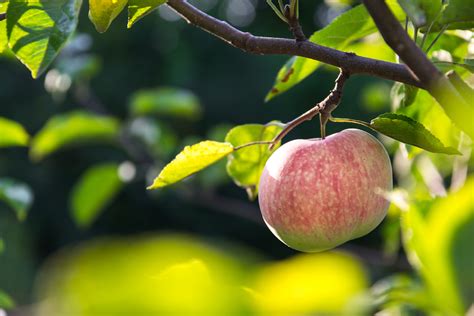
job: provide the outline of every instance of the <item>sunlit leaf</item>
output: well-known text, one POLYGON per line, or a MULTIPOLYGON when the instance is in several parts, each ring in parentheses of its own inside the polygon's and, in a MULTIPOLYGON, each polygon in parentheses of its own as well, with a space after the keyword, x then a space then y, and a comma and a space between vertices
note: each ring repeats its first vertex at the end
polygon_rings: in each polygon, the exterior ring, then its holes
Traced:
POLYGON ((2 201, 12 208, 15 212, 19 220, 23 220, 26 218, 28 210, 29 210, 33 202, 33 194, 30 188, 25 184, 13 179, 7 178, 0 178, 0 201, 2 201))
POLYGON ((230 143, 210 141, 204 141, 194 145, 185 147, 160 173, 151 186, 149 186, 149 189, 157 189, 177 182, 201 170, 225 157, 235 149, 230 143))
MULTIPOLYGON (((309 39, 313 43, 341 50, 344 50, 349 44, 370 34, 375 33, 377 29, 369 14, 363 5, 359 5, 345 12, 333 20, 329 25, 313 34, 309 39)), ((316 70, 321 64, 321 62, 301 57, 291 57, 288 61, 280 70, 274 83, 273 87, 266 97, 267 101, 296 85, 316 70)), ((388 4, 398 19, 403 20, 406 16, 395 0, 389 0, 388 4)))
POLYGON ((29 140, 29 136, 25 129, 18 123, 5 118, 0 117, 0 148, 4 147, 17 146, 26 146, 29 140))
POLYGON ((118 136, 119 128, 119 123, 117 119, 110 117, 103 116, 81 111, 76 111, 58 115, 50 119, 42 129, 34 137, 32 141, 30 153, 31 158, 35 160, 41 160, 46 156, 60 149, 65 146, 81 143, 94 143, 100 141, 112 141, 118 136))
MULTIPOLYGON (((8 45, 8 41, 6 27, 6 20, 2 20, 1 22, 0 20, 0 54, 6 49, 8 45)), ((0 14, 6 13, 9 2, 10 1, 5 0, 0 0, 0 14)))
POLYGON ((82 1, 80 0, 50 0, 46 1, 30 0, 10 0, 7 12, 7 33, 10 48, 19 60, 29 68, 33 77, 36 78, 47 68, 59 52, 70 36, 75 31, 77 24, 79 11, 82 1))
POLYGON ((97 31, 101 33, 106 32, 113 20, 117 17, 127 4, 127 0, 89 0, 89 18, 93 23, 97 31))
POLYGON ((0 308, 6 309, 10 309, 14 307, 15 305, 14 301, 13 300, 8 294, 1 290, 0 291, 0 308))
POLYGON ((263 315, 360 315, 355 311, 356 306, 350 306, 351 301, 358 295, 363 293, 368 285, 368 279, 363 266, 357 259, 345 253, 333 252, 299 255, 283 261, 266 265, 258 273, 254 287, 257 306, 263 315))
POLYGON ((129 0, 128 9, 128 22, 127 27, 130 28, 139 20, 150 13, 168 0, 129 0))
POLYGON ((139 91, 133 95, 130 101, 130 110, 133 115, 149 115, 168 116, 191 119, 199 119, 201 112, 201 108, 199 100, 193 93, 187 90, 168 87, 163 88, 153 89, 139 91))
POLYGON ((39 316, 64 315, 80 315, 84 316, 113 315, 199 315, 213 316, 234 315, 251 315, 249 299, 241 288, 244 282, 244 270, 240 262, 212 246, 198 241, 196 237, 170 236, 147 236, 138 238, 103 239, 84 244, 79 247, 61 252, 51 260, 43 271, 36 287, 39 301, 46 303, 35 314, 39 316))
POLYGON ((460 155, 461 153, 455 148, 444 146, 439 139, 438 139, 420 123, 404 115, 392 113, 385 113, 372 120, 370 124, 370 127, 379 132, 385 135, 407 144, 413 145, 435 153, 442 153, 452 155, 460 155))
MULTIPOLYGON (((271 152, 268 145, 254 145, 242 148, 236 151, 228 157, 227 172, 233 179, 236 184, 246 189, 250 199, 255 199, 258 193, 258 185, 260 177, 266 162, 275 149, 279 148, 277 144, 271 152)), ((225 141, 232 144, 235 147, 251 143, 257 141, 270 141, 282 130, 282 126, 276 125, 247 124, 235 127, 228 132, 225 141)))
POLYGON ((89 227, 93 222, 114 198, 122 188, 123 184, 118 174, 118 164, 112 163, 108 163, 95 166, 86 171, 75 185, 73 189, 70 201, 72 216, 76 223, 80 227, 89 227))
POLYGON ((412 204, 408 211, 403 214, 402 219, 404 246, 409 256, 410 261, 414 267, 418 269, 425 281, 431 293, 432 301, 443 314, 464 314, 470 306, 474 292, 474 273, 472 267, 474 263, 474 258, 471 254, 472 242, 474 234, 474 178, 470 178, 466 182, 464 187, 456 193, 451 193, 447 198, 440 198, 431 202, 422 203, 418 201, 412 204))

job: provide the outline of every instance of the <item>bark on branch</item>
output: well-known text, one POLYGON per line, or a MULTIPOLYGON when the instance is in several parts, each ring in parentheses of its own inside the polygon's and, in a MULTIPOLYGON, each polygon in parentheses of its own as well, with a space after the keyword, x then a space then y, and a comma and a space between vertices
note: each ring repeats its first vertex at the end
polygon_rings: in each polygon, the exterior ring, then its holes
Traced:
POLYGON ((470 136, 474 138, 474 133, 473 110, 447 78, 431 62, 425 54, 408 35, 393 14, 387 5, 384 0, 364 0, 363 2, 387 44, 398 54, 401 59, 413 72, 425 88, 438 102, 444 109, 447 115, 463 130, 470 136))
POLYGON ((245 52, 262 55, 280 55, 299 56, 312 59, 341 68, 353 74, 366 74, 386 79, 400 82, 424 88, 422 84, 414 74, 404 65, 358 56, 354 54, 337 50, 306 41, 297 41, 290 39, 255 36, 249 33, 241 31, 225 22, 206 14, 184 0, 168 0, 167 4, 187 21, 192 24, 208 32, 233 46, 241 49, 245 52))

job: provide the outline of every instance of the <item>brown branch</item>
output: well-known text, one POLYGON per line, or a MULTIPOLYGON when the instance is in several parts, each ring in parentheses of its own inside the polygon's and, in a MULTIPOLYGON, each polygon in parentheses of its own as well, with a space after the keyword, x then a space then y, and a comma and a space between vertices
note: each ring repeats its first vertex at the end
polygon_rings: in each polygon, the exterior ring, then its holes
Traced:
POLYGON ((186 20, 190 23, 206 31, 233 46, 241 49, 245 52, 262 55, 281 55, 300 56, 320 61, 346 70, 350 70, 351 74, 367 74, 412 85, 423 88, 422 84, 405 65, 397 64, 369 58, 358 56, 352 53, 344 52, 316 44, 309 41, 296 41, 292 39, 276 38, 255 36, 249 33, 243 32, 237 29, 225 22, 208 15, 191 5, 185 0, 168 0, 167 4, 186 20))
POLYGON ((302 123, 309 120, 312 120, 316 115, 321 114, 321 138, 325 138, 325 126, 328 120, 331 116, 331 112, 338 106, 342 97, 342 93, 343 87, 350 74, 342 69, 341 68, 339 75, 335 81, 335 85, 328 96, 309 110, 293 120, 285 124, 284 129, 270 142, 273 143, 269 146, 269 150, 272 150, 274 146, 286 136, 289 132, 302 123))
POLYGON ((0 13, 0 21, 7 19, 6 18, 6 13, 0 13))
POLYGON ((421 86, 425 87, 444 109, 446 113, 461 129, 465 131, 472 137, 474 136, 474 125, 470 116, 474 112, 450 82, 433 64, 424 53, 408 35, 383 0, 364 0, 363 2, 385 41, 399 56, 421 82, 421 86))

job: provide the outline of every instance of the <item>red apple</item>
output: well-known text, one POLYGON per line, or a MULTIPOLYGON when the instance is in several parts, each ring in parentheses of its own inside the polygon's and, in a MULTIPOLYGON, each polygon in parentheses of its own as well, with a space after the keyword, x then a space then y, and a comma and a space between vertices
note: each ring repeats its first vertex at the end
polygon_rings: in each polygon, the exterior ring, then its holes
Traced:
POLYGON ((357 129, 348 129, 323 139, 294 140, 282 145, 268 160, 260 179, 259 190, 259 204, 264 219, 268 227, 282 242, 294 249, 307 252, 316 252, 333 248, 345 242, 365 235, 378 226, 385 216, 389 205, 388 201, 381 196, 380 191, 392 190, 392 171, 390 159, 383 145, 374 137, 368 133, 357 129))

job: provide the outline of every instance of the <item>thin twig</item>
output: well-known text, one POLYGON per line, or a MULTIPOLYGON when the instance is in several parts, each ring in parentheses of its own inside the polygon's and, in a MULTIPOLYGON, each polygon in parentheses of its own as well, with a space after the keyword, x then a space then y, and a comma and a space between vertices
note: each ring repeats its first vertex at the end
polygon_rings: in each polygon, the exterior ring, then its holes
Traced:
POLYGON ((426 50, 425 53, 427 54, 434 45, 442 35, 447 29, 449 26, 449 24, 446 24, 445 26, 444 24, 442 28, 435 38, 430 44, 426 50))
POLYGON ((6 18, 6 13, 0 13, 0 21, 7 19, 6 18))
POLYGON ((408 69, 405 65, 397 64, 359 56, 316 44, 309 41, 297 42, 291 39, 255 36, 249 33, 243 32, 225 22, 212 17, 196 8, 185 0, 170 0, 166 3, 187 21, 221 39, 227 43, 241 49, 246 52, 261 55, 280 55, 299 56, 320 61, 327 64, 346 69, 350 69, 352 74, 367 74, 420 87, 422 86, 418 79, 408 69))

